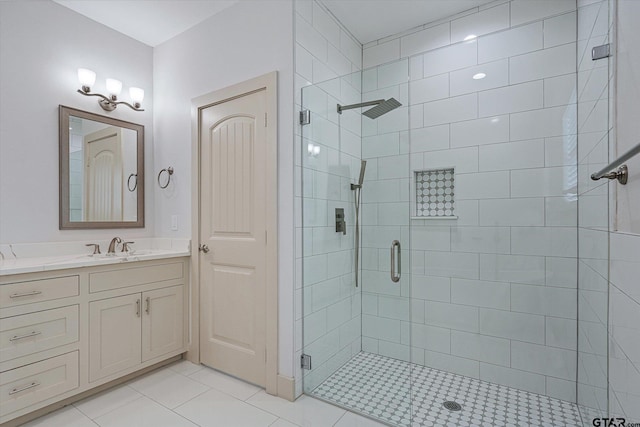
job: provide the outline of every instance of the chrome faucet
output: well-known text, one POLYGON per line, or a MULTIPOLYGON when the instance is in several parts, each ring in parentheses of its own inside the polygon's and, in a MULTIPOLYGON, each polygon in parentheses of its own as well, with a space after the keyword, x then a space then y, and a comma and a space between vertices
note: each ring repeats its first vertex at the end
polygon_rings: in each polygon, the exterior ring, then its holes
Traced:
POLYGON ((122 242, 121 238, 117 237, 114 237, 111 241, 109 245, 107 255, 115 255, 115 253, 116 245, 122 242))

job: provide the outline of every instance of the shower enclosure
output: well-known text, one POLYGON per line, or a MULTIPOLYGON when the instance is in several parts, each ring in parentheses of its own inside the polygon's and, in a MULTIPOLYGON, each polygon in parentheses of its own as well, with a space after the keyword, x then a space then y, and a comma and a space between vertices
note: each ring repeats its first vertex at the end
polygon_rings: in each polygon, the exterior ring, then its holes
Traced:
MULTIPOLYGON (((607 305, 606 270, 600 267, 608 255, 602 231, 608 229, 608 189, 602 182, 591 182, 588 175, 608 163, 609 59, 591 60, 591 47, 609 43, 609 1, 594 1, 568 10, 531 12, 531 18, 502 29, 442 45, 396 61, 302 88, 302 107, 309 112, 310 122, 302 126, 301 150, 302 186, 303 385, 305 393, 391 425, 591 425, 591 418, 608 415, 607 376, 607 305), (375 101, 374 114, 365 108, 340 108, 375 101)), ((511 1, 494 7, 510 8, 511 1)))

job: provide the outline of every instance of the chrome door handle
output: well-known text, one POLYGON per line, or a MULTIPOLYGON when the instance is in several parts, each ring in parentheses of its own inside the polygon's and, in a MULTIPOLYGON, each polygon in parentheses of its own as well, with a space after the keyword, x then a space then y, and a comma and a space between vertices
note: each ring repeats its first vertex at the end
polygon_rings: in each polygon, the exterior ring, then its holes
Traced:
POLYGON ((139 299, 137 299, 136 304, 136 316, 139 317, 140 317, 140 308, 141 300, 139 299))
POLYGON ((204 252, 205 254, 209 252, 210 251, 209 247, 205 244, 201 244, 198 249, 200 252, 204 252))
POLYGON ((36 336, 41 334, 42 333, 38 331, 34 331, 32 332, 27 334, 21 335, 16 335, 9 339, 11 342, 20 340, 31 337, 36 336))
POLYGON ((399 240, 394 240, 392 243, 390 253, 391 251, 391 279, 393 283, 399 282, 401 275, 401 246, 399 240), (396 272, 396 264, 397 266, 397 275, 396 272), (397 262, 395 261, 397 256, 397 262))
POLYGON ((146 307, 145 312, 148 314, 150 314, 150 297, 147 297, 146 300, 146 307))

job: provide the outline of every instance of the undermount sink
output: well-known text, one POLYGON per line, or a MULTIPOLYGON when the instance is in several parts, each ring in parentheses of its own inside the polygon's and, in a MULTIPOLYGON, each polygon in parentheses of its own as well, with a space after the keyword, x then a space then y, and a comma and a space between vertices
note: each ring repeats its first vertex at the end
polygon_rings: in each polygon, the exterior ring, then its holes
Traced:
POLYGON ((111 254, 90 254, 86 256, 92 259, 99 260, 104 260, 106 261, 120 258, 124 258, 140 256, 152 254, 154 252, 151 250, 134 250, 127 252, 118 252, 111 254))
POLYGON ((151 250, 131 250, 133 251, 125 252, 120 252, 116 253, 116 256, 122 257, 135 256, 140 256, 147 255, 153 253, 153 251, 151 250))

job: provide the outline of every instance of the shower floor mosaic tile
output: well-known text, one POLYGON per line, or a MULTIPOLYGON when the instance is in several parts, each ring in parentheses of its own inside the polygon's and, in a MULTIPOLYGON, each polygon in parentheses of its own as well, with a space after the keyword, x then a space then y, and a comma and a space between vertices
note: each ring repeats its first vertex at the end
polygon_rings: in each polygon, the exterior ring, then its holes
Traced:
POLYGON ((582 425, 577 405, 565 401, 442 371, 378 355, 361 352, 311 392, 311 395, 330 402, 336 403, 346 408, 394 426, 428 427, 433 426, 480 426, 495 427, 502 426, 553 427, 582 425), (462 410, 453 412, 443 408, 444 401, 455 401, 462 406, 462 410), (409 375, 413 382, 413 392, 409 386, 409 375), (413 405, 413 416, 411 420, 411 401, 413 405))

